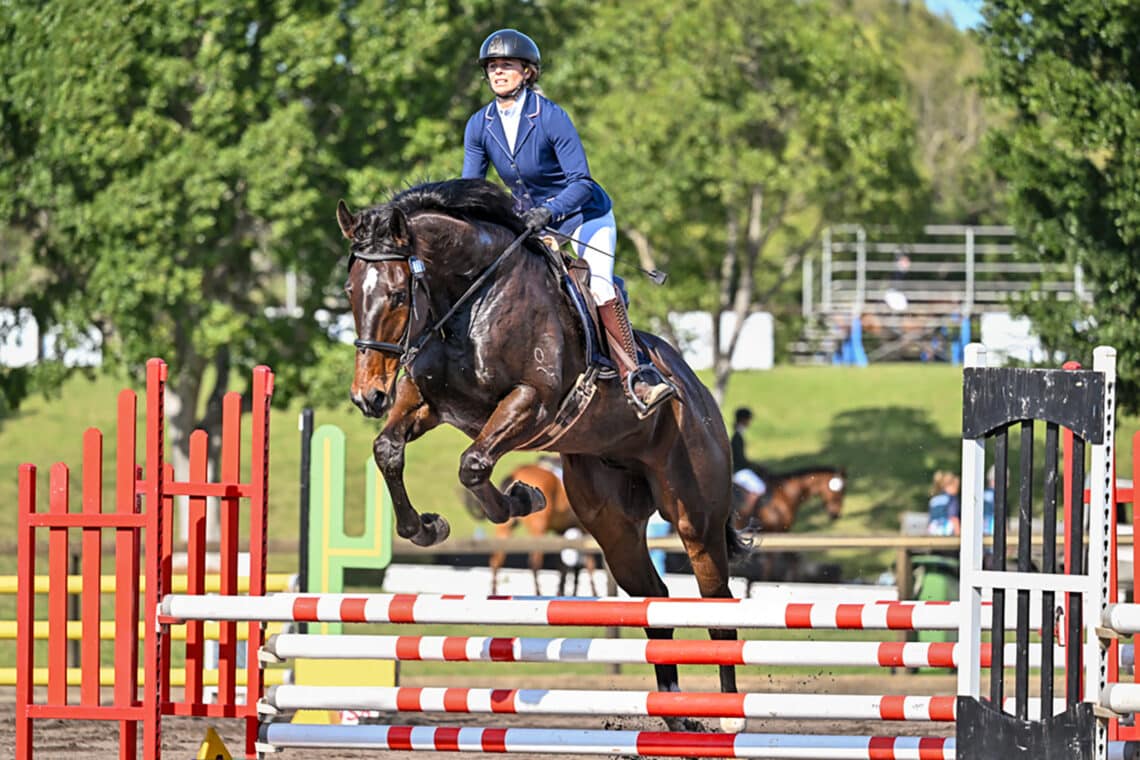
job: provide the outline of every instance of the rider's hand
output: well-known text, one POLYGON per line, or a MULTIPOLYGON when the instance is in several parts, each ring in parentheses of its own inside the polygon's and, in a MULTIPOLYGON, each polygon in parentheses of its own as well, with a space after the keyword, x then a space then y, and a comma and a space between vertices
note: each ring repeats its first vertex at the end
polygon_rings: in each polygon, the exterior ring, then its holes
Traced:
POLYGON ((527 229, 533 232, 543 229, 552 219, 552 213, 550 209, 543 205, 539 205, 528 210, 522 215, 522 219, 526 225, 527 229))

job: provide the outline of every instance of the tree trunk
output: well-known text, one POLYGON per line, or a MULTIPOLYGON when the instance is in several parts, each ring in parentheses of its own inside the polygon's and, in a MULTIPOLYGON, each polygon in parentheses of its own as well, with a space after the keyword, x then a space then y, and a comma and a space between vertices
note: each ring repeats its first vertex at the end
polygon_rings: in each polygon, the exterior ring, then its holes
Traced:
MULTIPOLYGON (((630 228, 623 232, 631 241, 635 247, 641 267, 649 271, 656 269, 654 249, 647 236, 639 230, 630 228)), ((667 314, 659 329, 659 333, 674 346, 680 348, 680 343, 667 314)))
MULTIPOLYGON (((222 412, 222 400, 227 389, 230 370, 230 355, 228 349, 223 348, 213 357, 214 385, 206 402, 203 417, 197 417, 197 406, 205 380, 207 361, 204 357, 184 357, 180 359, 181 366, 167 387, 165 400, 170 461, 176 479, 185 480, 189 475, 189 459, 190 437, 194 430, 201 429, 208 433, 207 457, 207 474, 211 479, 219 472, 222 412)), ((220 539, 219 503, 217 498, 212 497, 207 500, 207 543, 216 544, 220 539)), ((175 501, 175 518, 178 529, 174 534, 181 543, 188 539, 188 502, 184 496, 175 501)), ((243 409, 248 406, 249 398, 243 398, 243 409)))
MULTIPOLYGON (((190 436, 195 427, 196 417, 195 408, 201 384, 200 375, 188 364, 175 374, 173 382, 168 382, 165 394, 165 412, 167 424, 168 456, 176 480, 186 480, 189 475, 189 458, 190 436)), ((186 497, 175 497, 173 515, 175 529, 172 534, 177 543, 185 543, 188 537, 188 503, 186 497)), ((210 521, 207 517, 207 538, 210 538, 210 521)))
POLYGON ((730 214, 726 234, 726 252, 721 271, 719 310, 713 316, 714 396, 719 404, 723 404, 732 370, 732 358, 746 319, 753 309, 756 265, 766 239, 763 233, 763 208, 764 192, 762 186, 753 186, 751 193, 743 256, 740 255, 738 224, 734 215, 730 214), (726 340, 721 331, 722 315, 730 310, 734 317, 734 323, 726 340))

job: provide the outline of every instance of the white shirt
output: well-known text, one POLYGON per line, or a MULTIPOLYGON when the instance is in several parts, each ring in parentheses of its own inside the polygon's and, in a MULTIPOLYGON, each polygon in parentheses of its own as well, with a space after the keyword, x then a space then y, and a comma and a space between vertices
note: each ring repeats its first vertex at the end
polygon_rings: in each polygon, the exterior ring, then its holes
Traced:
POLYGON ((511 153, 514 154, 515 146, 522 109, 526 99, 527 90, 523 89, 517 96, 513 105, 507 109, 501 108, 496 100, 496 106, 511 153))

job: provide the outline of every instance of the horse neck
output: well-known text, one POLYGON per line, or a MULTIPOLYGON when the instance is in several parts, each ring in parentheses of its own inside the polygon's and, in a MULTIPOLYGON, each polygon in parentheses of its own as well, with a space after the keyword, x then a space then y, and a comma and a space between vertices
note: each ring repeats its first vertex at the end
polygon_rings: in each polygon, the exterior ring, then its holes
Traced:
POLYGON ((436 212, 421 212, 409 220, 416 242, 416 252, 421 258, 429 275, 434 273, 431 284, 433 289, 455 290, 456 294, 462 294, 508 246, 513 238, 505 228, 489 223, 469 222, 436 212))
POLYGON ((770 501, 784 504, 786 509, 793 517, 805 500, 813 496, 826 496, 828 489, 828 482, 835 472, 829 469, 802 473, 779 481, 773 489, 773 495, 770 501))

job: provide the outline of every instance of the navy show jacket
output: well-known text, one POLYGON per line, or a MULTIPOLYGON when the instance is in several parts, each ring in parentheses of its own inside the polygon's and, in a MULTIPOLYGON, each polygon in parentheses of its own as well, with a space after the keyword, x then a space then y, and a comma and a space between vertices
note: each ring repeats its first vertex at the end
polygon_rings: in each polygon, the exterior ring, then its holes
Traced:
POLYGON ((528 89, 512 155, 494 100, 471 116, 465 128, 463 178, 485 178, 489 165, 493 165, 513 195, 517 212, 521 213, 540 204, 546 205, 553 214, 552 226, 563 234, 570 234, 584 222, 604 215, 612 209, 612 201, 600 185, 591 178, 584 148, 568 114, 554 102, 528 89))

